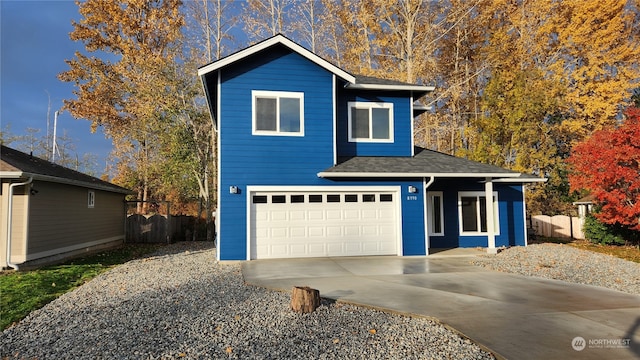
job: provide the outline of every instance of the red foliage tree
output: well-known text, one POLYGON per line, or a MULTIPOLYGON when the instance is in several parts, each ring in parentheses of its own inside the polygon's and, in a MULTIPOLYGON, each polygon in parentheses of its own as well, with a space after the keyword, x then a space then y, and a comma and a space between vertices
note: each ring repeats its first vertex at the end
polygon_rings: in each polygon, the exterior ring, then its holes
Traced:
POLYGON ((599 220, 608 224, 620 224, 635 230, 640 230, 640 108, 629 108, 626 113, 626 119, 622 125, 616 128, 597 131, 591 137, 575 146, 568 161, 573 170, 569 177, 572 190, 587 190, 594 195, 598 202, 602 207, 600 212, 596 215, 599 220))

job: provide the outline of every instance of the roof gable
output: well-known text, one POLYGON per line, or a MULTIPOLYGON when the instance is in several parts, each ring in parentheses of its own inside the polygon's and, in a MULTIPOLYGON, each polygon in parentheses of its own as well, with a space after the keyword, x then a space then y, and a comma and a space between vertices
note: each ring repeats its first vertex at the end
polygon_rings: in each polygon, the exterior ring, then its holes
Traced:
POLYGON ((317 55, 280 34, 274 36, 228 56, 222 58, 198 69, 198 75, 203 76, 254 54, 278 44, 282 45, 297 53, 321 67, 350 83, 355 83, 356 79, 354 76, 323 59, 317 55))
POLYGON ((0 148, 0 174, 4 177, 34 177, 34 179, 68 184, 108 191, 126 194, 133 193, 129 190, 92 176, 67 168, 45 160, 2 145, 0 148))

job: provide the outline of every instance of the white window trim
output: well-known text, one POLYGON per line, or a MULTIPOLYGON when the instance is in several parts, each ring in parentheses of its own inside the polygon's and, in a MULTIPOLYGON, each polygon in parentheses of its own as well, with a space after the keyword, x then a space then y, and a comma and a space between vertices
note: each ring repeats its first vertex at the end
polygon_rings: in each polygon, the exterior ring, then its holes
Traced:
POLYGON ((267 91, 259 90, 252 90, 252 135, 286 136, 304 136, 304 93, 302 92, 267 91), (300 132, 280 132, 280 104, 279 99, 283 97, 290 98, 296 98, 300 100, 300 132), (267 98, 273 98, 277 99, 276 117, 277 123, 276 121, 277 131, 258 130, 256 128, 256 100, 258 97, 267 98))
POLYGON ((428 232, 429 236, 444 236, 444 215, 443 196, 443 192, 439 191, 431 191, 427 193, 427 202, 428 224, 428 232), (433 202, 432 200, 435 196, 440 197, 440 225, 441 232, 434 232, 433 230, 435 227, 433 213, 434 215, 433 202))
POLYGON ((394 143, 394 118, 393 103, 377 102, 348 102, 348 142, 361 142, 384 143, 394 143), (372 134, 373 136, 371 109, 374 108, 382 108, 389 109, 389 139, 372 139, 372 134), (355 107, 358 109, 369 109, 369 138, 354 138, 352 131, 352 113, 351 109, 355 107))
MULTIPOLYGON (((462 212, 462 203, 461 198, 464 197, 485 197, 485 192, 481 191, 470 191, 466 192, 458 192, 458 214, 459 232, 461 236, 487 236, 489 232, 475 231, 471 232, 467 232, 463 231, 462 212)), ((493 202, 494 216, 494 235, 500 235, 499 212, 499 203, 497 190, 493 192, 493 198, 496 200, 493 202)), ((480 218, 480 203, 479 199, 476 203, 477 205, 476 214, 478 214, 477 219, 478 230, 481 229, 480 218)))
POLYGON ((88 199, 87 197, 88 204, 88 208, 94 208, 95 206, 95 191, 91 190, 88 190, 88 199))

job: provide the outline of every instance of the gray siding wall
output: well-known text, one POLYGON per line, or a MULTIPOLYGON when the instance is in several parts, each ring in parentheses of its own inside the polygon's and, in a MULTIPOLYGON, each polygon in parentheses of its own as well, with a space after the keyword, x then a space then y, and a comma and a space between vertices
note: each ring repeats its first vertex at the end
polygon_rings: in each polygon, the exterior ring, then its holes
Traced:
POLYGON ((55 183, 36 181, 33 188, 38 191, 36 195, 31 197, 30 218, 27 248, 27 258, 32 259, 34 254, 53 251, 64 248, 73 247, 81 248, 85 244, 110 241, 119 238, 124 238, 124 222, 123 205, 124 195, 97 190, 93 190, 95 194, 95 205, 92 209, 88 207, 88 188, 55 183))
MULTIPOLYGON (((14 261, 16 261, 16 257, 21 257, 25 254, 26 224, 27 209, 29 198, 27 195, 28 186, 19 186, 14 188, 12 220, 12 231, 11 253, 14 261)), ((6 266, 7 229, 8 203, 9 187, 12 182, 6 179, 1 182, 2 188, 0 198, 0 247, 3 249, 0 251, 1 259, 0 263, 1 267, 6 266)), ((22 182, 23 180, 13 182, 22 182)))

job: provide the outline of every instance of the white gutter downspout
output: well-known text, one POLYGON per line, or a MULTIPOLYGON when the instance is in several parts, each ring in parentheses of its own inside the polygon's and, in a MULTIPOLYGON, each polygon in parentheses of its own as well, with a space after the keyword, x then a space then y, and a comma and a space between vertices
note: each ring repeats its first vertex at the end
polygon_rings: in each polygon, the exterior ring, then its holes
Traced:
POLYGON ((18 183, 14 183, 9 186, 8 203, 8 210, 7 215, 8 219, 7 226, 7 238, 6 261, 7 265, 15 270, 19 270, 18 265, 11 263, 11 250, 12 228, 12 216, 13 208, 12 210, 13 195, 13 191, 14 187, 28 185, 34 180, 32 175, 26 182, 18 183))
POLYGON ((425 250, 427 257, 429 254, 430 243, 429 232, 429 223, 428 219, 429 214, 427 214, 428 208, 428 202, 429 200, 427 196, 427 189, 432 185, 435 180, 435 176, 430 176, 428 183, 425 178, 423 179, 424 185, 423 187, 424 191, 424 197, 423 195, 424 203, 424 210, 425 242, 425 246, 426 246, 425 250))

